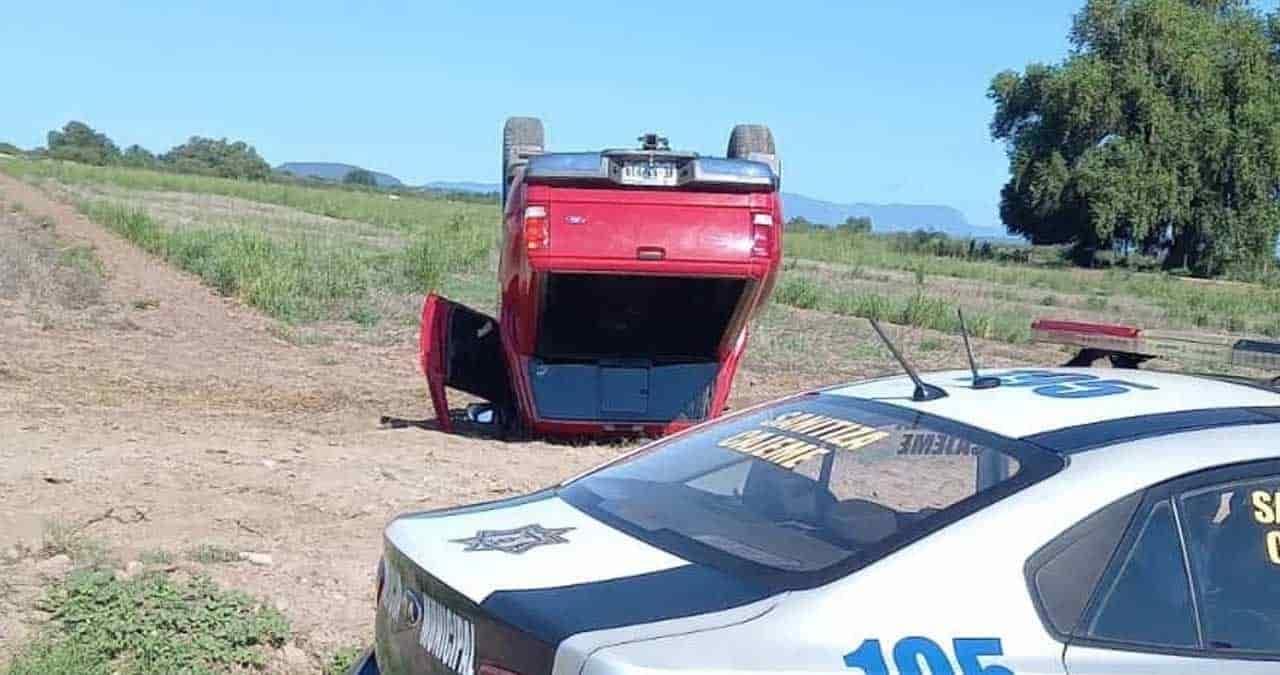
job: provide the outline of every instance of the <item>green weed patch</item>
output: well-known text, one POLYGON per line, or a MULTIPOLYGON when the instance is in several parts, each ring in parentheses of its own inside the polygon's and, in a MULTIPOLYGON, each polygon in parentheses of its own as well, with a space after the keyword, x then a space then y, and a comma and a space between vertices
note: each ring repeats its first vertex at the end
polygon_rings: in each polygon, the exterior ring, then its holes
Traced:
POLYGON ((52 614, 53 624, 7 667, 8 675, 44 675, 50 673, 158 675, 172 673, 213 673, 235 668, 263 666, 266 647, 280 647, 289 636, 289 624, 281 614, 238 591, 221 589, 205 577, 182 581, 160 572, 145 573, 129 579, 118 579, 110 570, 80 570, 48 591, 43 607, 52 614))

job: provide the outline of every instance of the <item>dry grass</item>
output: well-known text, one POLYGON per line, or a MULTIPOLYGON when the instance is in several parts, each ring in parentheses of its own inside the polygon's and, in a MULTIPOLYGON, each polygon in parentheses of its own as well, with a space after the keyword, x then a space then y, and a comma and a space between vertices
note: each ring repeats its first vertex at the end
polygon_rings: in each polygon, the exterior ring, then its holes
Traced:
POLYGON ((0 300, 8 300, 23 313, 50 322, 58 323, 77 317, 87 310, 103 303, 105 295, 105 285, 101 263, 90 247, 68 245, 59 240, 55 229, 49 222, 40 222, 13 208, 0 208, 0 300))

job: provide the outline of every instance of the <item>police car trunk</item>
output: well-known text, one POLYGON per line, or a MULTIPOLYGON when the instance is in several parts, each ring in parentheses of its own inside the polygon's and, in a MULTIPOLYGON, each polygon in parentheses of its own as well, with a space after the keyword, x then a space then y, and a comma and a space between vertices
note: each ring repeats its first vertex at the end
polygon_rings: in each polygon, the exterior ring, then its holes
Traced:
POLYGON ((743 413, 705 433, 681 435, 561 486, 524 497, 465 508, 400 516, 387 527, 378 596, 376 663, 380 673, 437 673, 453 675, 541 675, 579 673, 584 663, 608 646, 740 625, 766 615, 791 592, 821 586, 936 530, 997 492, 1017 490, 1045 475, 1053 463, 1043 452, 972 429, 922 419, 915 411, 828 394, 813 394, 743 413))

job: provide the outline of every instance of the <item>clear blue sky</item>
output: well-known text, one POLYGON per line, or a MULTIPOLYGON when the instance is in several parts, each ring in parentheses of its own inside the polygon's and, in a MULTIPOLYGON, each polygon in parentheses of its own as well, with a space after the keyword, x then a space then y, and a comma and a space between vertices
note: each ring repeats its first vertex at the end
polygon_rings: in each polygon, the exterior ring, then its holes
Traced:
POLYGON ((131 2, 7 3, 0 25, 0 63, 5 63, 0 138, 25 147, 43 144, 47 130, 78 118, 109 134, 122 147, 135 143, 162 152, 192 134, 246 139, 269 161, 342 161, 388 172, 413 183, 434 179, 497 180, 500 126, 511 113, 544 117, 553 150, 628 145, 643 130, 661 130, 679 147, 720 154, 732 123, 762 121, 773 128, 785 166, 785 189, 825 200, 948 204, 961 209, 975 225, 997 225, 996 203, 1007 169, 1003 150, 986 133, 992 109, 984 94, 991 76, 1002 69, 1064 58, 1071 16, 1084 0, 780 2, 684 0, 537 2, 264 2, 244 0, 192 3, 135 0, 131 2))

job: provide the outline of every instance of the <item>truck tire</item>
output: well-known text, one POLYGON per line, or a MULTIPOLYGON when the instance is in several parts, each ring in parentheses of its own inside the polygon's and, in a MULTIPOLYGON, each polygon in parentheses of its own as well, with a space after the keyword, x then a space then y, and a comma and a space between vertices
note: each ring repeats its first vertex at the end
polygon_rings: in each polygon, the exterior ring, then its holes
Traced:
POLYGON ((767 126, 758 124, 739 124, 734 127, 730 136, 726 156, 732 159, 749 159, 752 154, 776 155, 774 140, 771 131, 767 126))
POLYGON ((504 209, 510 182, 512 169, 522 155, 537 154, 544 151, 544 130, 541 120, 533 117, 510 117, 505 122, 503 132, 502 192, 504 209))

